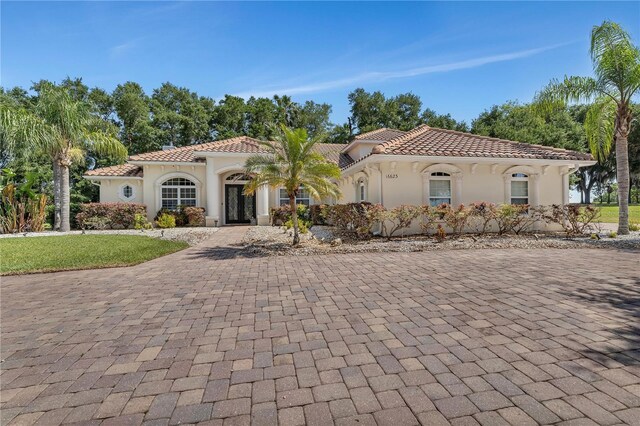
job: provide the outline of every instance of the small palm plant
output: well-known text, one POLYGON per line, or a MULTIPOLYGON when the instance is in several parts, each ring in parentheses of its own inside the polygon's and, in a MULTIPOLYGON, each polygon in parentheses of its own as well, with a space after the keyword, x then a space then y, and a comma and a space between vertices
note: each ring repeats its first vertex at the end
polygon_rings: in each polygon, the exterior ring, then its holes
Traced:
POLYGON ((246 173, 251 176, 251 180, 245 185, 244 191, 246 195, 252 195, 260 187, 264 185, 274 188, 284 188, 289 198, 294 232, 293 241, 294 246, 299 245, 299 229, 296 208, 296 200, 301 187, 305 188, 313 198, 318 199, 329 196, 340 197, 340 190, 332 180, 340 178, 340 170, 337 165, 329 162, 319 153, 313 149, 318 142, 318 138, 310 139, 305 129, 290 129, 282 124, 280 134, 272 141, 259 142, 266 152, 262 154, 256 154, 247 159, 245 165, 246 173))
POLYGON ((629 175, 628 138, 633 117, 632 98, 640 93, 640 49, 634 45, 629 35, 616 23, 605 21, 600 26, 596 26, 592 29, 590 50, 594 73, 594 77, 565 77, 564 81, 554 80, 536 96, 536 105, 544 111, 558 106, 563 107, 568 101, 583 102, 593 102, 586 116, 585 128, 591 152, 601 162, 605 161, 614 145, 615 149, 618 189, 619 215, 618 234, 629 234, 628 201, 630 180, 629 175))

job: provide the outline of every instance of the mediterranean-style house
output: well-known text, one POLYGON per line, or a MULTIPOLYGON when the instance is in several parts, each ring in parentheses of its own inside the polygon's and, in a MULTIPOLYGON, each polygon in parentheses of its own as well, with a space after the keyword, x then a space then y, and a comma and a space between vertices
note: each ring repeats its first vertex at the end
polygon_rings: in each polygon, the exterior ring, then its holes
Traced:
MULTIPOLYGON (((382 204, 388 208, 404 204, 466 204, 477 201, 538 205, 564 204, 569 202, 569 175, 580 168, 596 163, 589 154, 441 129, 423 125, 409 131, 403 131, 385 128, 357 135, 349 144, 318 144, 316 149, 329 160, 339 165, 343 174, 337 182, 343 193, 342 200, 313 200, 303 188, 297 201, 304 204, 366 201, 382 204)), ((289 202, 286 194, 277 188, 262 187, 252 197, 241 194, 246 178, 242 170, 247 158, 264 150, 256 139, 243 136, 228 139, 130 156, 126 164, 87 171, 85 177, 100 185, 100 202, 133 202, 146 204, 150 221, 161 208, 175 209, 179 205, 200 206, 205 208, 207 226, 248 223, 268 226, 270 208, 289 202)))

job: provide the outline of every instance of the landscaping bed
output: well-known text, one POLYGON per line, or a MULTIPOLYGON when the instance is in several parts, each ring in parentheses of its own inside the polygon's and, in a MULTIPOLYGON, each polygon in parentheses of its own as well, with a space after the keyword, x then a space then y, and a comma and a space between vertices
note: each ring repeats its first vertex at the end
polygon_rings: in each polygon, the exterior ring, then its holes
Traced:
POLYGON ((0 275, 18 274, 113 267, 134 265, 187 248, 188 243, 181 241, 170 241, 138 235, 111 235, 103 233, 100 235, 62 235, 19 238, 0 238, 0 253, 2 253, 0 264, 0 275))
POLYGON ((51 231, 43 232, 22 233, 10 234, 0 234, 0 239, 9 238, 55 237, 65 235, 126 235, 145 236, 164 240, 184 242, 191 246, 195 245, 211 237, 220 228, 210 227, 185 227, 181 228, 156 229, 142 230, 129 229, 109 230, 93 230, 64 232, 64 233, 51 231))
POLYGON ((487 234, 481 235, 465 234, 459 237, 448 237, 440 243, 431 235, 418 235, 392 238, 390 241, 381 237, 374 237, 368 240, 347 240, 337 237, 334 233, 334 228, 326 226, 313 226, 308 233, 301 235, 301 244, 297 247, 291 247, 291 232, 280 227, 251 227, 244 237, 245 250, 253 254, 270 255, 302 255, 380 252, 410 252, 440 250, 484 249, 526 249, 559 248, 565 249, 578 248, 606 248, 640 250, 640 232, 633 232, 629 235, 609 238, 607 233, 597 234, 600 239, 593 239, 588 235, 578 237, 568 238, 562 233, 531 233, 520 235, 507 235, 487 234))

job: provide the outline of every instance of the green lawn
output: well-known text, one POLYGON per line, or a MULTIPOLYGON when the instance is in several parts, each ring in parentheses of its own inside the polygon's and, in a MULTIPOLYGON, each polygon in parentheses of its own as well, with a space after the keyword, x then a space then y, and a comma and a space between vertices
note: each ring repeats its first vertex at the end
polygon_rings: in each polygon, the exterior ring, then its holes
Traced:
MULTIPOLYGON (((611 223, 618 223, 618 218, 619 210, 617 205, 595 204, 595 206, 601 208, 601 215, 600 222, 611 223)), ((637 205, 629 205, 629 218, 631 223, 640 223, 640 205, 636 204, 637 205)))
POLYGON ((64 236, 53 236, 0 239, 0 275, 69 270, 100 268, 133 265, 184 249, 188 246, 187 243, 164 240, 142 236, 124 235, 66 235, 64 236))

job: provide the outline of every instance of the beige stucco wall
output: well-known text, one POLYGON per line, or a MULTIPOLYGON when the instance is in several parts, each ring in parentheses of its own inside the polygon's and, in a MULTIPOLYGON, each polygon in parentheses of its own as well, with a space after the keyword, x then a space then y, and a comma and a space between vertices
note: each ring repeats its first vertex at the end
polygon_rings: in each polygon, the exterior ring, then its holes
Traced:
POLYGON ((143 181, 139 179, 106 179, 101 182, 100 187, 100 202, 120 202, 143 203, 144 198, 143 181), (133 189, 134 195, 133 199, 127 200, 122 197, 122 187, 129 184, 133 189))
MULTIPOLYGON (((224 189, 226 176, 242 171, 247 156, 211 157, 208 168, 204 162, 196 165, 188 164, 147 164, 143 166, 144 179, 101 179, 100 184, 100 202, 124 202, 120 196, 122 185, 129 184, 134 188, 135 196, 130 202, 147 204, 148 218, 152 220, 160 207, 160 184, 171 177, 184 177, 196 182, 197 205, 206 208, 208 218, 217 217, 219 226, 224 224, 224 189), (217 181, 206 174, 218 175, 217 202, 208 203, 208 194, 216 194, 210 187, 217 181)), ((373 203, 383 203, 388 209, 404 204, 421 205, 427 203, 425 180, 434 165, 441 163, 406 161, 384 161, 374 164, 364 164, 357 170, 348 170, 338 183, 343 195, 337 202, 344 203, 357 201, 356 194, 357 182, 362 178, 366 183, 366 200, 373 203)), ((457 194, 456 185, 452 179, 453 204, 467 204, 478 201, 485 201, 498 204, 509 202, 505 174, 509 176, 515 165, 508 163, 495 165, 489 162, 472 164, 450 164, 458 174, 460 181, 457 194)), ((547 205, 564 203, 565 191, 567 165, 548 165, 540 164, 527 166, 526 170, 531 176, 529 183, 529 204, 547 205)), ((268 209, 278 206, 278 189, 268 188, 268 209)), ((257 213, 260 216, 262 193, 258 191, 256 199, 257 213)), ((269 222, 262 216, 262 225, 269 222)), ((311 201, 318 204, 320 199, 311 201)), ((328 203, 334 200, 321 200, 328 203)))
MULTIPOLYGON (((343 194, 342 203, 358 201, 356 195, 356 183, 361 178, 367 179, 367 201, 374 203, 382 203, 389 209, 403 204, 418 205, 428 204, 427 188, 424 181, 431 171, 421 172, 426 168, 440 163, 395 162, 395 165, 387 161, 371 165, 370 167, 352 174, 338 183, 343 194)), ((456 194, 454 177, 451 184, 453 199, 452 203, 456 205, 482 201, 500 204, 511 202, 508 190, 510 182, 508 177, 505 185, 505 176, 510 176, 512 172, 522 171, 514 164, 501 164, 497 165, 477 163, 476 165, 468 164, 450 164, 460 171, 459 194, 456 194)), ((564 196, 563 184, 564 178, 562 173, 566 170, 566 166, 551 166, 532 165, 524 167, 529 174, 529 204, 541 205, 562 204, 564 196)), ((413 232, 418 231, 419 226, 416 222, 413 232)), ((543 224, 538 224, 536 229, 541 229, 543 224)))

